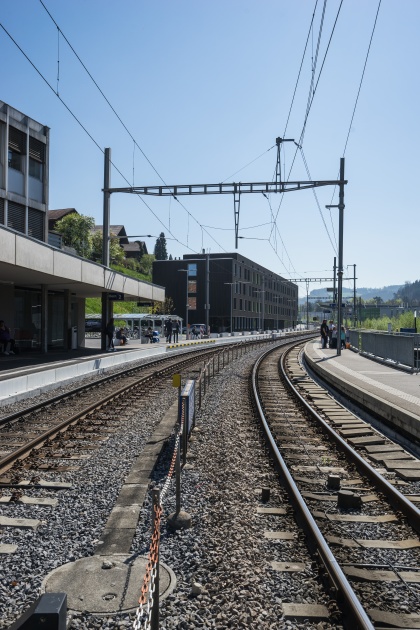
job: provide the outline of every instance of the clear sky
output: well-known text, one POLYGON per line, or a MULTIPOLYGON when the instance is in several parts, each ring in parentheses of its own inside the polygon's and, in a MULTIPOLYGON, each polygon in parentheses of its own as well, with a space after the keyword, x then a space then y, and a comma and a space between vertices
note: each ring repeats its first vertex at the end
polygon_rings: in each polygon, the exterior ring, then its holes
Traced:
MULTIPOLYGON (((419 164, 419 119, 420 1, 414 0, 275 0, 70 0, 0 0, 0 99, 51 129, 50 174, 50 209, 73 207, 103 224, 103 148, 112 148, 111 186, 273 181, 276 165, 276 136, 301 141, 302 151, 292 143, 284 143, 281 154, 283 181, 338 180, 340 158, 345 156, 344 277, 353 276, 353 264, 357 265, 357 286, 378 287, 419 279, 420 228, 417 184, 419 164), (308 101, 311 105, 302 139, 308 101)), ((238 252, 288 279, 331 277, 334 259, 338 254, 338 209, 325 209, 326 204, 338 204, 338 189, 331 186, 279 195, 241 195, 238 252)), ((211 253, 235 251, 233 195, 163 198, 116 194, 111 197, 111 224, 124 224, 128 235, 154 235, 144 239, 151 254, 160 231, 166 233, 168 252, 174 257, 204 250, 211 253)), ((310 289, 328 286, 331 282, 311 283, 310 289)), ((300 296, 306 295, 305 283, 300 283, 300 296)))

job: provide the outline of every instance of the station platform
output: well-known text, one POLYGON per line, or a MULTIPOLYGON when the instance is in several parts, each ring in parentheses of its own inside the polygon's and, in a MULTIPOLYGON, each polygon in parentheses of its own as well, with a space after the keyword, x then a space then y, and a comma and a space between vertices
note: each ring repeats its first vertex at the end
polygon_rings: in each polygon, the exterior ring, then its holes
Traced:
POLYGON ((420 374, 406 372, 372 360, 350 349, 343 349, 338 357, 336 349, 321 349, 320 338, 307 343, 305 347, 305 358, 308 365, 312 370, 345 397, 353 401, 375 416, 384 420, 387 425, 403 433, 406 437, 420 442, 420 374))
POLYGON ((35 351, 22 351, 18 354, 8 356, 0 353, 0 406, 28 397, 33 396, 52 388, 63 382, 69 382, 93 373, 101 373, 113 368, 138 360, 166 353, 168 344, 164 342, 143 344, 140 340, 130 340, 126 346, 116 346, 114 352, 102 352, 101 347, 101 340, 97 338, 85 338, 86 347, 68 351, 58 350, 53 350, 45 354, 35 351))
MULTIPOLYGON (((97 338, 85 338, 85 347, 67 351, 59 350, 52 350, 46 354, 30 350, 11 355, 0 354, 0 407, 28 397, 35 396, 46 390, 55 388, 61 383, 67 383, 95 373, 99 374, 113 368, 120 367, 131 362, 171 352, 181 351, 195 346, 200 349, 210 344, 222 344, 253 339, 253 335, 197 340, 186 340, 184 335, 179 335, 179 343, 167 344, 163 339, 158 343, 142 343, 139 339, 130 340, 126 346, 116 346, 114 352, 102 352, 101 347, 101 340, 97 338)), ((273 335, 258 335, 259 339, 271 338, 273 335)))

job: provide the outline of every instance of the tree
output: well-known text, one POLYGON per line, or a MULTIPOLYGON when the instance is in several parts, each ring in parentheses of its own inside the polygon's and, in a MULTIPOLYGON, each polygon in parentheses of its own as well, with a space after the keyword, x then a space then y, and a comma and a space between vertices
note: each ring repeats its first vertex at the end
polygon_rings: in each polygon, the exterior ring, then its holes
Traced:
MULTIPOLYGON (((117 264, 122 264, 125 259, 125 254, 124 249, 120 246, 118 238, 113 234, 111 234, 110 245, 110 263, 117 264)), ((101 263, 102 259, 103 239, 103 232, 98 230, 93 235, 91 238, 92 246, 91 259, 101 263)))
POLYGON ((165 298, 164 302, 157 302, 159 301, 154 302, 154 304, 151 308, 151 314, 171 314, 174 310, 174 306, 173 299, 169 297, 165 298))
POLYGON ((166 244, 166 240, 165 236, 163 232, 161 232, 159 237, 156 241, 155 247, 154 250, 155 259, 158 260, 168 260, 168 257, 166 244))
POLYGON ((94 218, 74 213, 72 213, 65 216, 56 223, 54 229, 62 235, 64 245, 74 248, 79 255, 86 258, 90 257, 92 249, 92 240, 91 231, 95 224, 94 218))
POLYGON ((144 254, 141 259, 139 264, 140 270, 140 272, 144 274, 149 276, 151 275, 153 262, 155 260, 155 256, 151 254, 144 254))

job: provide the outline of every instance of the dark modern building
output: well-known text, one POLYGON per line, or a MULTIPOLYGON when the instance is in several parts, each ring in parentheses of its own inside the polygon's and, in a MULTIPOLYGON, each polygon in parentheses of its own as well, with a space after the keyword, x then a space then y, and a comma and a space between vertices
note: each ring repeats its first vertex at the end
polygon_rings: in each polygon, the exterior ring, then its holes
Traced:
POLYGON ((296 324, 298 315, 298 286, 237 253, 231 254, 216 254, 184 255, 183 259, 153 262, 153 282, 165 287, 167 298, 172 298, 175 313, 186 319, 186 306, 188 302, 188 324, 209 323, 212 332, 246 331, 259 330, 275 330, 291 327, 296 324))

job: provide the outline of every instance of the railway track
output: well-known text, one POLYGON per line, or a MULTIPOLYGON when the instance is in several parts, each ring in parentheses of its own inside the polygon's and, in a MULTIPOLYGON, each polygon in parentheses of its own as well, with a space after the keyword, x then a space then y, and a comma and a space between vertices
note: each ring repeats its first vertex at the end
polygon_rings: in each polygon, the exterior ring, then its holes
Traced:
MULTIPOLYGON (((318 559, 323 580, 329 587, 328 592, 344 612, 343 622, 346 627, 370 628, 378 627, 420 628, 420 544, 418 535, 420 529, 418 483, 410 480, 410 472, 419 466, 417 459, 346 409, 308 376, 303 367, 301 357, 302 346, 285 351, 282 347, 269 352, 257 362, 253 374, 253 385, 257 408, 273 454, 281 470, 281 476, 292 498, 299 522, 303 523, 312 551, 318 559)), ((291 546, 290 564, 294 560, 291 546)), ((295 570, 303 570, 298 562, 295 570)))
MULTIPOLYGON (((154 404, 149 398, 159 398, 162 388, 167 387, 173 373, 187 371, 209 359, 230 351, 228 349, 212 348, 199 352, 188 352, 159 359, 150 363, 122 370, 101 378, 92 383, 82 385, 38 403, 33 404, 0 418, 0 483, 11 485, 21 481, 26 467, 36 468, 36 459, 71 458, 71 445, 88 437, 100 440, 104 433, 117 430, 121 427, 122 421, 113 419, 126 417, 128 408, 131 416, 143 406, 145 393, 149 389, 148 404, 154 404), (25 466, 22 460, 30 458, 25 466)), ((57 468, 57 463, 45 461, 42 469, 57 468)))

